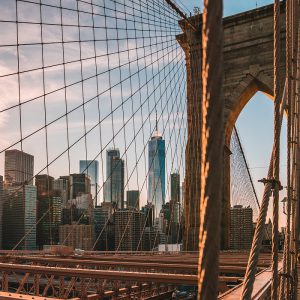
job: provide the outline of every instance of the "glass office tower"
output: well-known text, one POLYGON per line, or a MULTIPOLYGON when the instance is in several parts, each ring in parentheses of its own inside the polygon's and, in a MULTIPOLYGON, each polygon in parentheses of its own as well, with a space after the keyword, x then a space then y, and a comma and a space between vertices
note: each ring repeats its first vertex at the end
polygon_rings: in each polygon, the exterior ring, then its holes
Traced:
POLYGON ((15 250, 36 250, 36 226, 37 214, 36 210, 37 202, 37 189, 35 186, 25 185, 24 186, 10 187, 4 190, 3 217, 3 249, 10 250, 17 246, 15 250))
POLYGON ((97 204, 99 188, 98 181, 99 183, 99 162, 95 160, 94 161, 88 160, 80 160, 79 164, 80 172, 80 173, 84 173, 91 177, 91 193, 95 204, 96 203, 97 204))
POLYGON ((162 135, 156 131, 152 137, 148 144, 148 161, 149 167, 148 165, 149 170, 148 179, 148 203, 152 203, 154 206, 154 217, 157 218, 159 217, 159 214, 163 204, 165 204, 165 140, 163 140, 162 135))
POLYGON ((104 202, 112 203, 118 208, 124 208, 124 161, 120 157, 120 153, 118 149, 109 149, 106 153, 106 174, 107 178, 104 187, 104 202))

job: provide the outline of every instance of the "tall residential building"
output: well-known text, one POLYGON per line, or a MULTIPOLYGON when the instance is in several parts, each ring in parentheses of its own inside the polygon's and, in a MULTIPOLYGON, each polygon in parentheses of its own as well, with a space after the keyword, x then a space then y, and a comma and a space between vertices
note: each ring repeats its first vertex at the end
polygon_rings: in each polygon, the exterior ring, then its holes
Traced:
POLYGON ((163 140, 162 135, 156 131, 152 137, 148 144, 148 167, 149 171, 148 180, 148 203, 153 203, 155 210, 155 215, 154 213, 155 218, 159 218, 158 217, 163 204, 165 204, 165 140, 163 140))
POLYGON ((117 210, 114 215, 115 225, 115 251, 138 251, 143 249, 143 245, 142 234, 144 226, 144 216, 143 212, 124 209, 120 210, 117 210))
POLYGON ((106 174, 107 178, 104 187, 104 202, 113 203, 117 208, 122 209, 124 208, 124 161, 120 157, 120 153, 118 149, 111 149, 107 151, 106 162, 106 174))
POLYGON ((9 150, 5 151, 5 185, 8 186, 19 185, 25 183, 29 185, 33 185, 34 162, 34 157, 31 155, 22 151, 14 149, 15 150, 9 150))
POLYGON ((3 176, 0 176, 0 249, 2 249, 2 238, 3 222, 3 209, 4 193, 3 195, 4 191, 4 189, 3 191, 4 185, 3 176))
POLYGON ((8 187, 4 190, 3 213, 3 249, 10 250, 17 246, 16 249, 21 250, 36 250, 36 223, 37 215, 36 211, 37 193, 37 187, 29 185, 25 185, 23 186, 8 187))
POLYGON ((35 180, 35 184, 37 188, 37 220, 39 220, 37 227, 37 245, 39 249, 42 249, 44 245, 57 244, 59 240, 58 230, 61 223, 62 205, 62 199, 59 194, 55 193, 53 188, 54 182, 54 178, 50 176, 46 175, 36 175, 35 180))
POLYGON ((69 178, 70 190, 70 197, 71 199, 75 199, 76 197, 81 195, 84 194, 90 194, 91 192, 91 180, 89 176, 85 174, 70 174, 69 178))
POLYGON ((132 210, 133 209, 139 210, 139 200, 140 194, 138 190, 128 190, 126 193, 127 204, 127 208, 132 210))
POLYGON ((230 209, 231 222, 230 227, 230 250, 246 250, 251 248, 253 233, 253 212, 251 207, 244 207, 241 205, 236 205, 230 209))
POLYGON ((100 198, 98 194, 99 190, 98 181, 99 183, 99 162, 95 160, 94 161, 90 160, 80 160, 79 164, 80 172, 80 173, 84 173, 91 177, 91 193, 95 204, 97 204, 98 197, 99 198, 100 198))

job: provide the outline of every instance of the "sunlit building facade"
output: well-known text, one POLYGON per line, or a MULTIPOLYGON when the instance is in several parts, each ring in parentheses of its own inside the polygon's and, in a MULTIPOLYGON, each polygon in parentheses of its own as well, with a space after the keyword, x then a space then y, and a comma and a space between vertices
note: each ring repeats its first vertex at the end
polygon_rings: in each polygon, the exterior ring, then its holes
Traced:
POLYGON ((22 151, 15 149, 5 151, 5 172, 4 177, 6 187, 7 186, 19 185, 25 183, 29 185, 33 185, 34 162, 34 157, 31 155, 22 151))
POLYGON ((253 211, 251 207, 244 207, 241 205, 236 205, 230 209, 230 222, 231 220, 230 228, 230 250, 247 250, 251 248, 253 233, 253 211))

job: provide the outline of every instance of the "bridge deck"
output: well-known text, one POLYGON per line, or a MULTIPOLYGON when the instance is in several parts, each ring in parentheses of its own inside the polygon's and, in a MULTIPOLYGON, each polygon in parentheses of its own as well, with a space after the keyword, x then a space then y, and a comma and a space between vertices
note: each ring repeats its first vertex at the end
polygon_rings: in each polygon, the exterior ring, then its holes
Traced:
MULTIPOLYGON (((261 297, 264 297, 270 294, 270 291, 272 279, 272 273, 270 268, 268 268, 261 272, 256 275, 256 278, 254 283, 252 295, 251 299, 266 299, 261 297)), ((240 284, 226 293, 225 293, 218 298, 221 300, 233 300, 240 299, 240 298, 242 294, 242 284, 240 284)), ((282 268, 282 262, 279 262, 278 269, 279 272, 282 268)))

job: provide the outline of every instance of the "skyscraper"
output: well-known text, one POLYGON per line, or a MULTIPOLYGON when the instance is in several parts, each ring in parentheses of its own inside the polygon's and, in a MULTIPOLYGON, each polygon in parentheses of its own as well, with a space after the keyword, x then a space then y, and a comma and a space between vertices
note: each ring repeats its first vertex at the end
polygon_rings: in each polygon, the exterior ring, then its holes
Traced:
POLYGON ((157 130, 154 134, 148 144, 148 161, 149 167, 148 165, 149 170, 148 179, 148 203, 153 203, 155 210, 155 215, 154 213, 155 218, 158 218, 161 209, 163 204, 165 204, 165 140, 163 140, 162 136, 157 130))
POLYGON ((105 205, 95 207, 94 212, 95 239, 96 244, 94 250, 106 251, 111 250, 112 252, 115 248, 115 241, 114 237, 115 233, 114 234, 115 227, 113 221, 112 207, 104 204, 105 205))
POLYGON ((91 192, 91 180, 89 176, 85 174, 70 174, 69 180, 70 188, 70 195, 71 199, 74 199, 82 194, 90 194, 91 192))
POLYGON ((53 188, 54 192, 56 195, 61 197, 62 201, 62 206, 65 208, 69 199, 69 192, 70 188, 69 183, 69 176, 62 176, 59 178, 54 180, 53 183, 53 188))
POLYGON ((37 188, 37 220, 39 220, 37 227, 37 244, 40 249, 44 246, 42 245, 57 244, 59 240, 58 232, 61 221, 62 205, 62 199, 58 192, 54 192, 53 188, 54 178, 45 174, 41 175, 36 175, 35 179, 35 183, 37 188))
POLYGON ((106 165, 106 174, 107 178, 104 187, 104 202, 112 203, 118 208, 124 208, 124 161, 120 157, 120 153, 118 149, 111 149, 107 150, 106 165))
POLYGON ((99 172, 99 162, 95 160, 94 161, 88 160, 80 160, 79 164, 80 172, 80 173, 84 173, 91 177, 91 193, 95 203, 97 204, 99 187, 98 188, 99 172))
POLYGON ((21 186, 9 187, 4 190, 3 219, 3 249, 10 250, 16 246, 17 250, 36 250, 36 212, 37 190, 36 186, 27 185, 21 186))
POLYGON ((26 182, 27 184, 32 185, 33 183, 34 161, 34 157, 31 155, 19 150, 14 149, 5 151, 5 185, 7 186, 18 185, 22 184, 26 182))

